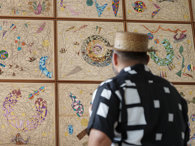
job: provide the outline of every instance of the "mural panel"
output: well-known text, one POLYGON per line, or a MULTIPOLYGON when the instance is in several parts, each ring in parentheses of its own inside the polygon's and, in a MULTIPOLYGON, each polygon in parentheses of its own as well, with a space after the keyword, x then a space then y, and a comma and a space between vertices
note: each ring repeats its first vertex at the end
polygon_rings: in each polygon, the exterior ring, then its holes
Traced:
POLYGON ((78 134, 84 129, 87 127, 89 118, 89 112, 88 110, 92 99, 92 95, 95 90, 98 86, 97 84, 59 84, 59 117, 60 141, 60 145, 62 146, 64 145, 87 146, 88 138, 88 136, 86 136, 82 139, 80 141, 77 137, 77 133, 78 134))
POLYGON ((54 79, 54 38, 53 23, 52 21, 36 20, 6 20, 0 19, 0 38, 1 36, 0 44, 1 48, 0 49, 0 79, 54 79))
POLYGON ((116 31, 123 31, 123 23, 103 22, 67 22, 59 21, 58 24, 58 65, 59 79, 70 80, 104 80, 113 76, 112 66, 111 63, 111 58, 112 52, 108 47, 113 44, 114 36, 116 31))
POLYGON ((192 31, 191 26, 192 25, 184 24, 155 24, 149 23, 145 24, 137 23, 128 23, 128 31, 133 32, 138 32, 145 33, 148 35, 149 43, 149 48, 152 48, 157 50, 158 51, 149 53, 151 60, 150 58, 149 66, 154 74, 156 74, 169 80, 169 81, 176 82, 176 81, 181 82, 194 82, 195 70, 195 56, 192 31))
POLYGON ((3 16, 29 16, 38 17, 42 16, 47 17, 52 17, 53 15, 53 0, 1 0, 0 3, 0 15, 3 16))
POLYGON ((55 103, 54 84, 40 83, 0 83, 0 104, 0 134, 1 134, 0 141, 0 145, 9 146, 17 145, 44 146, 48 145, 49 146, 55 146, 55 103))
POLYGON ((99 18, 116 19, 121 19, 123 18, 122 5, 122 0, 57 0, 57 9, 58 17, 67 17, 86 18, 99 18))
POLYGON ((190 16, 189 5, 188 0, 141 0, 143 1, 137 0, 126 0, 126 9, 127 19, 144 20, 155 20, 174 21, 190 21, 190 16))

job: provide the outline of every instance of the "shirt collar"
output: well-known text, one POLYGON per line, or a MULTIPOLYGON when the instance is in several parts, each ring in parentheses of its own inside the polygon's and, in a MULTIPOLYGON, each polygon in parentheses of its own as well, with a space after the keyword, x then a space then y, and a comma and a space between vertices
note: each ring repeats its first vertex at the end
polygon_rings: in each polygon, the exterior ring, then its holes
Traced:
POLYGON ((137 65, 125 67, 122 71, 127 72, 137 72, 145 70, 147 72, 151 72, 147 65, 141 64, 135 64, 137 65))

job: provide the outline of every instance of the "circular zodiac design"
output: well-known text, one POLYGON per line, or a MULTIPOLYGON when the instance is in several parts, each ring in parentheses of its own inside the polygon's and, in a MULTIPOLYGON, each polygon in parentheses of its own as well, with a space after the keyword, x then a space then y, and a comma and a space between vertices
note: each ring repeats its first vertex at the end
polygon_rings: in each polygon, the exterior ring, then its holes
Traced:
POLYGON ((4 60, 8 58, 8 52, 4 50, 1 50, 0 53, 0 59, 3 60, 4 60))
POLYGON ((146 6, 144 2, 140 1, 137 1, 132 4, 132 5, 135 11, 139 13, 145 12, 144 11, 146 8, 146 6))
POLYGON ((14 109, 14 108, 17 103, 22 98, 21 91, 19 90, 13 90, 5 99, 5 100, 3 103, 3 110, 5 114, 3 115, 5 116, 7 120, 9 125, 21 131, 28 131, 36 129, 45 119, 47 115, 47 102, 41 98, 37 98, 35 102, 35 106, 36 110, 35 114, 31 115, 33 116, 26 120, 19 119, 19 117, 15 114, 14 109))
POLYGON ((81 48, 82 56, 85 61, 91 65, 95 66, 100 67, 108 66, 111 62, 111 59, 112 51, 107 49, 106 48, 111 45, 110 44, 106 39, 101 36, 97 35, 93 35, 84 40, 84 41, 81 48))

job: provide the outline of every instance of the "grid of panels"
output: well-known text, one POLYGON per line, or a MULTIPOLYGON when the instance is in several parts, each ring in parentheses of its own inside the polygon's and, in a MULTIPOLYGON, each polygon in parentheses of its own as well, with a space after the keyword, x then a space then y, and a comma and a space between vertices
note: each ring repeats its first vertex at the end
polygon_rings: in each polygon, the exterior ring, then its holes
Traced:
MULTIPOLYGON (((45 145, 68 145, 73 142, 76 145, 87 145, 87 140, 78 141, 76 135, 86 126, 88 114, 88 104, 94 90, 101 81, 113 76, 111 69, 111 62, 110 53, 107 48, 113 44, 114 33, 117 31, 132 31, 137 32, 141 31, 148 34, 150 41, 151 47, 156 47, 160 49, 159 54, 153 54, 154 57, 160 58, 163 62, 152 60, 150 66, 153 72, 166 78, 175 84, 187 87, 194 88, 194 75, 195 55, 194 50, 195 34, 195 4, 194 0, 148 0, 144 1, 128 0, 89 0, 83 1, 69 0, 26 0, 25 2, 21 0, 2 0, 0 3, 0 28, 1 44, 0 80, 2 88, 1 104, 5 103, 6 98, 12 93, 14 98, 18 97, 14 91, 21 91, 21 100, 11 106, 18 112, 11 112, 10 115, 4 116, 0 119, 15 117, 19 119, 5 124, 5 120, 0 122, 0 127, 7 131, 5 139, 0 140, 0 145, 12 145, 16 143, 16 139, 22 138, 23 143, 45 145), (174 59, 169 65, 162 65, 167 53, 165 47, 161 44, 166 38, 174 49, 174 59), (71 100, 74 95, 82 103, 78 106, 84 107, 84 117, 79 117, 72 105, 71 100), (33 120, 28 120, 29 116, 34 116, 35 120, 39 121, 38 125, 35 129, 25 131, 20 129, 31 124, 33 120), (36 108, 49 112, 39 117, 35 116, 36 108), (47 101, 47 108, 44 107, 43 101, 47 101), (36 106, 37 99, 41 104, 41 106, 36 106), (51 130, 44 127, 49 123, 51 130), (22 108, 29 108, 33 110, 25 110, 22 108), (75 119, 79 122, 75 124, 75 119), (15 104, 19 107, 14 108, 15 104)), ((195 114, 191 111, 190 115, 195 114)), ((184 90, 179 88, 177 90, 184 90)))

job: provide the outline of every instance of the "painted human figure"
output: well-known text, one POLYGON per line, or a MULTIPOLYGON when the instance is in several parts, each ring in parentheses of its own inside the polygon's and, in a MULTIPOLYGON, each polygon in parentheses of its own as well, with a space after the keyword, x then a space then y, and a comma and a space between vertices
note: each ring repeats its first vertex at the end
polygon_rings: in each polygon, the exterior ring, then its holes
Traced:
POLYGON ((21 133, 17 133, 15 138, 11 140, 13 141, 12 142, 16 143, 16 145, 25 145, 29 143, 30 137, 27 138, 27 140, 24 140, 20 134, 21 133))

